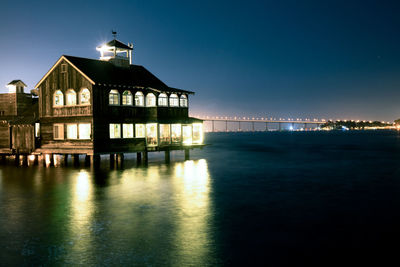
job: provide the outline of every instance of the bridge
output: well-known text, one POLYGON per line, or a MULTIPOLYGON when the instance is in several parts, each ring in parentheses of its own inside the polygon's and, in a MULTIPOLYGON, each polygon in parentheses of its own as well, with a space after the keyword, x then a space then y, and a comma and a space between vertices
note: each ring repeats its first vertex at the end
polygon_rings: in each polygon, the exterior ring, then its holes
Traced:
POLYGON ((220 116, 212 117, 207 116, 205 117, 199 116, 198 118, 202 119, 205 122, 211 122, 211 128, 209 131, 213 132, 217 131, 243 131, 242 127, 244 123, 245 124, 251 124, 251 131, 264 131, 279 130, 277 131, 286 130, 294 130, 298 129, 307 130, 311 130, 318 129, 322 124, 326 123, 326 119, 295 119, 297 120, 291 119, 258 118, 234 117, 218 117, 220 116), (217 130, 216 123, 224 125, 221 130, 217 130), (255 127, 260 125, 264 125, 262 129, 255 127), (234 126, 232 130, 229 129, 228 126, 234 126), (289 125, 289 128, 284 128, 284 125, 289 125))

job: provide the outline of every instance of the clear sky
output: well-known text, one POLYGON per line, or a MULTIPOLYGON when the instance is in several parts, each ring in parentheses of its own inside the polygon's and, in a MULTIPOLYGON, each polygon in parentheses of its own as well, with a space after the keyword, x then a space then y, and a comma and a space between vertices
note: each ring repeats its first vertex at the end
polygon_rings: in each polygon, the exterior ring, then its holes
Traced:
POLYGON ((6 92, 4 85, 13 79, 22 79, 31 90, 62 54, 93 58, 99 58, 95 46, 112 39, 111 30, 116 28, 119 41, 135 43, 134 64, 143 65, 170 86, 195 91, 196 95, 190 98, 191 115, 257 116, 303 118, 328 118, 386 120, 393 120, 400 117, 400 2, 396 1, 251 1, 82 1, 4 1, 0 2, 0 53, 0 92, 6 92))

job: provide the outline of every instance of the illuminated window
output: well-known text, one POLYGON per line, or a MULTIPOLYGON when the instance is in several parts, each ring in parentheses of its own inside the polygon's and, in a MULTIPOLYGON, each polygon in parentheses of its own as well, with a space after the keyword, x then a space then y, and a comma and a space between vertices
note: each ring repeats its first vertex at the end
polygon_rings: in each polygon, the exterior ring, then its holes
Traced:
POLYGON ((40 135, 40 123, 35 123, 35 137, 39 137, 40 135))
POLYGON ((134 137, 133 124, 123 124, 123 138, 132 138, 134 137))
POLYGON ((155 123, 148 123, 150 124, 146 124, 146 141, 148 146, 157 146, 157 124, 155 123))
POLYGON ((160 124, 160 130, 159 128, 160 134, 160 144, 169 144, 170 142, 170 125, 168 124, 160 124))
POLYGON ((53 139, 56 140, 63 140, 64 138, 64 124, 54 124, 53 127, 53 139))
POLYGON ((71 105, 76 105, 76 92, 72 89, 71 89, 66 92, 66 105, 70 106, 71 105))
POLYGON ((135 127, 135 137, 138 138, 145 138, 145 125, 143 124, 136 124, 135 127))
POLYGON ((186 95, 182 95, 180 98, 180 106, 183 107, 187 107, 188 105, 188 103, 186 95))
POLYGON ((57 90, 54 94, 54 106, 62 106, 64 105, 63 94, 61 90, 57 90))
POLYGON ((180 143, 181 141, 181 124, 171 124, 171 139, 172 143, 180 143))
POLYGON ((85 88, 81 90, 80 95, 80 104, 90 104, 90 91, 86 88, 85 88))
POLYGON ((161 93, 160 95, 159 93, 158 100, 158 106, 168 106, 168 98, 166 94, 165 93, 161 93))
POLYGON ((203 142, 203 124, 201 123, 194 123, 193 125, 192 123, 193 134, 192 139, 193 143, 198 144, 204 143, 203 142))
POLYGON ((77 133, 78 129, 77 124, 67 124, 67 139, 77 139, 78 137, 78 131, 77 133))
POLYGON ((142 92, 138 91, 137 93, 136 91, 135 98, 135 106, 144 106, 144 96, 142 92))
POLYGON ((169 98, 169 103, 170 107, 178 107, 179 105, 179 99, 177 95, 175 94, 171 94, 169 98))
POLYGON ((111 90, 109 93, 109 105, 119 105, 120 103, 119 96, 119 92, 116 90, 111 90))
POLYGON ((121 125, 119 124, 110 124, 109 127, 110 138, 113 139, 117 138, 121 138, 121 125))
POLYGON ((146 107, 152 107, 156 106, 156 98, 154 94, 152 93, 148 93, 146 96, 146 107))
POLYGON ((192 144, 192 126, 190 125, 183 125, 182 130, 183 133, 182 138, 182 143, 186 145, 188 145, 192 144))
POLYGON ((123 92, 122 97, 122 105, 127 105, 131 106, 133 103, 133 97, 131 92, 127 90, 123 92))
POLYGON ((79 125, 79 139, 90 139, 91 137, 91 124, 89 123, 82 123, 80 124, 79 125))

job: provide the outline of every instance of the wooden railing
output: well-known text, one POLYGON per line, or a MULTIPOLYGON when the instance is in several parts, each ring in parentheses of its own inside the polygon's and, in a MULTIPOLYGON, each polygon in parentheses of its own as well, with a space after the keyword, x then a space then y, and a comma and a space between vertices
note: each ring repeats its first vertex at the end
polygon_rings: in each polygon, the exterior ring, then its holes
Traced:
POLYGON ((92 115, 91 105, 86 105, 84 106, 66 106, 57 108, 53 108, 53 116, 60 116, 58 117, 67 116, 83 116, 92 115))

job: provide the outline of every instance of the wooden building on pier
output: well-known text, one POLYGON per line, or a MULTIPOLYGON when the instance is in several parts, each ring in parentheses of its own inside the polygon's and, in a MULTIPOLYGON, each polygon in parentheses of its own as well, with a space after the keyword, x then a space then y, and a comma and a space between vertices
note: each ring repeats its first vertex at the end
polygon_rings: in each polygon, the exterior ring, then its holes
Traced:
POLYGON ((35 87, 38 93, 37 105, 38 111, 38 121, 32 121, 34 127, 32 138, 36 139, 34 151, 40 154, 80 154, 93 155, 156 151, 185 150, 203 146, 203 125, 201 120, 189 117, 189 96, 195 93, 190 91, 174 88, 167 85, 142 66, 132 64, 132 51, 134 47, 130 44, 126 45, 115 39, 97 48, 101 54, 100 60, 62 55, 38 83, 35 87))

